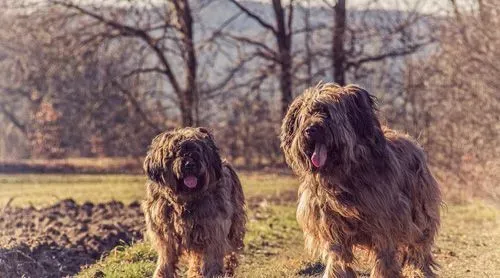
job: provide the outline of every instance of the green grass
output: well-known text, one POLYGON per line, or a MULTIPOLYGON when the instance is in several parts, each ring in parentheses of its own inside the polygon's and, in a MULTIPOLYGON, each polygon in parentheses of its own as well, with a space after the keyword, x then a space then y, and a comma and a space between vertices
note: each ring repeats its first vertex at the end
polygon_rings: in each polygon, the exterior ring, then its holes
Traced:
MULTIPOLYGON (((41 206, 53 203, 59 200, 67 198, 71 198, 80 203, 87 201, 100 202, 115 200, 129 203, 143 198, 145 191, 144 185, 146 181, 145 176, 138 175, 41 175, 21 174, 23 175, 0 175, 0 206, 4 205, 12 198, 11 205, 18 206, 24 206, 28 205, 41 206)), ((292 177, 273 175, 275 174, 259 174, 245 173, 239 174, 247 196, 278 194, 283 191, 298 186, 298 182, 292 177), (279 178, 280 182, 276 182, 279 178)))
POLYGON ((82 271, 78 276, 91 278, 104 276, 109 277, 131 278, 136 277, 151 277, 155 268, 156 254, 147 243, 141 242, 130 247, 126 246, 122 246, 115 248, 107 258, 93 265, 89 268, 82 271))
MULTIPOLYGON (((500 277, 500 250, 497 246, 500 242, 500 208, 479 201, 475 201, 467 204, 450 205, 442 210, 442 226, 435 250, 436 257, 442 267, 440 271, 441 277, 459 278, 464 277, 500 277)), ((295 208, 294 204, 276 206, 271 203, 250 206, 245 249, 237 277, 298 277, 300 273, 312 273, 319 268, 310 267, 318 261, 307 255, 303 248, 302 233, 295 220, 295 208)), ((11 205, 27 205, 31 203, 39 206, 52 203, 57 200, 70 197, 79 202, 88 201, 99 202, 113 200, 119 200, 127 203, 141 199, 144 193, 145 178, 141 176, 113 175, 104 176, 94 175, 16 175, 12 176, 0 175, 0 204, 5 204, 10 198, 15 197, 11 205)), ((99 261, 80 272, 79 277, 149 277, 154 269, 156 255, 147 242, 139 242, 131 246, 119 246, 99 261)), ((280 196, 280 192, 296 190, 298 183, 295 178, 268 174, 259 174, 241 173, 240 177, 247 197, 262 195, 275 195, 280 196)), ((368 268, 366 264, 361 264, 360 269, 365 273, 368 268)))
MULTIPOLYGON (((435 252, 438 261, 441 265, 440 277, 458 278, 463 277, 500 277, 500 250, 497 245, 500 241, 500 210, 479 201, 465 205, 453 205, 443 210, 443 221, 435 252)), ((295 208, 291 206, 268 206, 250 211, 249 216, 248 232, 245 240, 246 245, 241 264, 237 277, 300 277, 303 273, 313 274, 318 272, 318 268, 311 267, 318 262, 303 251, 302 234, 295 220, 295 208)), ((142 242, 129 247, 120 247, 115 250, 107 257, 81 272, 80 277, 95 277, 96 273, 102 274, 106 277, 149 277, 154 270, 156 255, 147 242, 142 242)), ((360 258, 361 263, 358 267, 359 272, 367 274, 369 267, 364 259, 360 258)))
POLYGON ((31 205, 40 206, 50 204, 62 199, 71 198, 79 202, 90 201, 97 202, 101 202, 113 200, 120 200, 128 203, 143 198, 145 178, 143 176, 111 175, 107 176, 95 175, 26 175, 0 175, 0 205, 4 205, 9 199, 13 198, 11 205, 20 206, 31 205))
MULTIPOLYGON (((237 277, 293 277, 299 268, 304 268, 311 259, 303 251, 302 234, 295 220, 295 208, 291 206, 265 206, 249 212, 248 230, 245 240, 245 249, 237 277)), ((141 242, 129 247, 118 247, 110 255, 79 274, 80 277, 96 277, 96 273, 102 274, 106 277, 150 277, 154 269, 156 255, 147 242, 141 242)))

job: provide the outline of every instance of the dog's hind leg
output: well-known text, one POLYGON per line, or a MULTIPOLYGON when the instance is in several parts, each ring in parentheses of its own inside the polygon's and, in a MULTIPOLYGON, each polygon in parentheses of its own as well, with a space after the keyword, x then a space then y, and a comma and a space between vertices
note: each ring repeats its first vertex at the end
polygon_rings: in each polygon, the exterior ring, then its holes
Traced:
POLYGON ((422 246, 411 246, 406 250, 405 255, 404 264, 413 268, 413 273, 410 273, 409 277, 433 278, 437 277, 434 271, 434 269, 438 268, 438 264, 434 259, 432 254, 430 250, 430 245, 424 245, 422 246))
POLYGON ((397 278, 402 277, 401 268, 400 264, 396 258, 396 252, 394 248, 384 247, 386 248, 380 249, 378 248, 374 250, 375 254, 375 265, 371 273, 370 278, 397 278))
POLYGON ((233 177, 233 180, 237 181, 233 189, 232 199, 234 204, 234 212, 232 217, 228 234, 228 243, 229 247, 224 260, 225 266, 225 275, 228 277, 233 277, 235 273, 235 269, 239 266, 239 253, 243 251, 244 245, 244 239, 246 231, 246 227, 247 217, 244 208, 244 197, 240 182, 236 174, 232 168, 229 168, 233 177))
POLYGON ((230 252, 225 256, 224 260, 225 268, 224 266, 225 272, 225 276, 223 277, 232 277, 235 275, 235 271, 238 265, 239 265, 239 261, 238 256, 239 258, 239 253, 235 251, 231 252, 230 252))
POLYGON ((352 267, 354 260, 354 255, 352 251, 352 246, 345 246, 335 245, 329 250, 325 251, 326 259, 326 265, 324 274, 322 278, 355 278, 356 274, 352 267))
POLYGON ((235 276, 234 275, 235 270, 239 263, 238 256, 239 258, 239 253, 243 250, 244 246, 243 240, 245 235, 245 230, 246 216, 244 213, 234 214, 231 227, 228 235, 229 251, 226 255, 224 260, 225 262, 225 275, 229 277, 235 276))

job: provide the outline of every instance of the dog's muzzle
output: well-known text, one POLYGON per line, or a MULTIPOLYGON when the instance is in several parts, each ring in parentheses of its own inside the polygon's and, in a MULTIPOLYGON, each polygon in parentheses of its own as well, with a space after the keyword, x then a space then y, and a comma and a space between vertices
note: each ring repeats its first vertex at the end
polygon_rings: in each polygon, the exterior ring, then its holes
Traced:
POLYGON ((197 162, 190 158, 189 158, 182 160, 182 168, 181 166, 182 175, 180 179, 185 187, 191 190, 193 190, 201 186, 202 182, 201 183, 202 178, 200 177, 201 175, 201 167, 198 162, 197 162))
POLYGON ((323 139, 324 134, 321 126, 313 125, 305 129, 304 134, 310 143, 311 145, 312 153, 310 157, 311 162, 315 167, 319 169, 319 168, 323 167, 326 162, 327 156, 327 150, 324 138, 323 139))

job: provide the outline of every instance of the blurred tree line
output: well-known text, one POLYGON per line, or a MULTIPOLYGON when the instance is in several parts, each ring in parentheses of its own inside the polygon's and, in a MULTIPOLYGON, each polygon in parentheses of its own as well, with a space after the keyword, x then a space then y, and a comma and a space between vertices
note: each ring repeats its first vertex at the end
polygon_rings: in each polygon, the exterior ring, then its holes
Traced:
POLYGON ((465 162, 491 163, 499 152, 499 46, 500 38, 499 9, 493 0, 470 0, 457 3, 453 0, 440 0, 435 12, 423 9, 430 1, 394 1, 390 9, 384 9, 380 1, 365 1, 351 9, 347 0, 272 0, 266 1, 212 0, 91 1, 51 0, 25 3, 3 0, 4 14, 1 19, 0 38, 0 119, 4 128, 0 130, 3 146, 0 151, 3 157, 39 157, 56 158, 72 156, 98 157, 109 156, 141 156, 153 136, 163 130, 181 126, 202 125, 212 128, 225 155, 236 162, 249 166, 281 163, 278 135, 281 118, 293 97, 321 80, 360 84, 379 97, 385 121, 416 136, 426 146, 432 162, 448 169, 464 171, 465 162))

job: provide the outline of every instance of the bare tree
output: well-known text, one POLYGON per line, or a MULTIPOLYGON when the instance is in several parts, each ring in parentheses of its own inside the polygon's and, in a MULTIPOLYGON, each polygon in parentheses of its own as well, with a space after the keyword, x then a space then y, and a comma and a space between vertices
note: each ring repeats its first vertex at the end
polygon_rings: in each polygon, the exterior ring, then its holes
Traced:
POLYGON ((229 156, 231 160, 244 167, 276 165, 281 159, 278 135, 279 127, 279 123, 271 113, 270 108, 269 101, 262 97, 259 91, 245 94, 240 94, 235 100, 226 103, 229 116, 224 120, 216 124, 219 136, 225 140, 219 140, 225 154, 229 156))
POLYGON ((365 7, 360 7, 356 10, 350 11, 346 8, 346 0, 323 0, 323 2, 331 11, 333 18, 331 26, 331 49, 323 51, 321 55, 329 58, 331 62, 326 69, 318 69, 319 74, 331 68, 333 80, 341 85, 347 82, 359 82, 371 64, 398 59, 418 52, 436 40, 425 30, 426 20, 429 15, 425 15, 420 12, 420 3, 426 0, 408 2, 402 1, 396 2, 403 9, 399 11, 389 11, 377 9, 378 1, 368 2, 365 7))
POLYGON ((333 27, 332 50, 332 58, 333 80, 341 85, 345 85, 345 74, 346 70, 345 67, 346 55, 344 51, 345 38, 346 28, 346 0, 338 0, 333 9, 334 11, 334 21, 335 23, 333 27))
POLYGON ((136 76, 117 83, 114 79, 129 72, 131 67, 137 65, 138 60, 133 57, 138 48, 137 44, 116 45, 109 49, 99 49, 98 44, 87 44, 85 48, 76 48, 72 47, 80 40, 79 34, 59 39, 50 28, 57 28, 61 26, 46 26, 41 23, 62 18, 66 14, 57 12, 47 13, 43 10, 22 14, 15 14, 5 19, 4 26, 11 26, 1 30, 0 50, 5 54, 5 59, 0 62, 1 74, 0 79, 0 114, 21 132, 31 147, 32 155, 48 157, 102 155, 112 156, 142 153, 143 148, 149 143, 142 136, 149 137, 158 132, 165 120, 154 113, 157 107, 151 98, 156 83, 136 76), (99 139, 106 148, 100 153, 91 152, 93 139, 99 139))
POLYGON ((498 158, 500 154, 500 97, 498 93, 500 86, 498 78, 500 71, 498 64, 500 60, 500 36, 498 15, 500 11, 494 0, 474 0, 476 9, 468 11, 454 1, 450 1, 452 9, 451 15, 443 19, 435 27, 439 35, 439 48, 428 58, 410 60, 406 71, 406 86, 403 106, 412 113, 402 114, 400 119, 405 119, 406 126, 411 127, 412 132, 419 135, 421 141, 425 144, 432 163, 439 168, 449 173, 446 184, 467 192, 472 195, 487 191, 490 196, 496 193, 500 197, 500 192, 493 190, 492 185, 498 183, 500 170, 500 162, 498 158))
MULTIPOLYGON (((199 113, 198 109, 200 98, 222 89, 230 81, 234 74, 247 61, 241 61, 230 71, 216 82, 205 84, 198 77, 200 68, 198 51, 208 43, 213 41, 220 30, 216 30, 211 38, 204 41, 195 39, 195 12, 188 0, 180 0, 159 2, 155 1, 133 1, 129 4, 122 7, 115 7, 103 5, 79 4, 75 1, 59 1, 55 0, 50 2, 57 6, 65 9, 68 13, 66 18, 83 17, 90 19, 86 25, 75 28, 69 31, 82 33, 82 42, 97 41, 107 44, 117 41, 123 42, 127 39, 132 39, 141 43, 141 53, 136 54, 145 56, 144 63, 121 78, 127 78, 139 75, 163 76, 169 85, 174 98, 169 97, 166 91, 164 96, 174 102, 180 111, 182 126, 189 126, 199 124, 199 113), (97 25, 100 29, 96 32, 88 30, 95 30, 97 25)), ((200 2, 196 9, 200 10, 210 3, 200 2)))
POLYGON ((312 43, 314 32, 319 26, 313 26, 311 22, 311 0, 306 0, 304 7, 303 3, 299 2, 299 7, 301 8, 303 15, 304 51, 304 55, 303 62, 298 63, 297 68, 300 68, 300 64, 303 63, 306 68, 305 79, 304 81, 306 86, 309 87, 313 85, 313 74, 314 68, 313 61, 316 55, 312 48, 312 43))
POLYGON ((281 95, 281 114, 285 115, 289 105, 293 97, 293 80, 292 69, 293 65, 292 48, 293 26, 294 0, 289 1, 287 5, 283 4, 281 0, 272 0, 272 6, 274 23, 270 23, 262 16, 248 8, 240 1, 236 0, 229 0, 250 18, 256 22, 265 30, 270 32, 273 37, 275 42, 274 46, 269 46, 264 42, 249 37, 235 36, 231 36, 239 41, 250 45, 256 48, 258 56, 276 65, 279 69, 279 80, 281 95))

